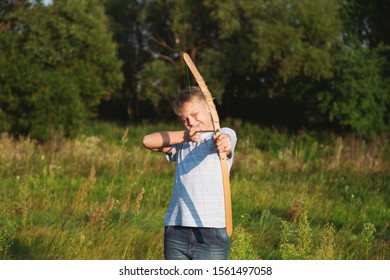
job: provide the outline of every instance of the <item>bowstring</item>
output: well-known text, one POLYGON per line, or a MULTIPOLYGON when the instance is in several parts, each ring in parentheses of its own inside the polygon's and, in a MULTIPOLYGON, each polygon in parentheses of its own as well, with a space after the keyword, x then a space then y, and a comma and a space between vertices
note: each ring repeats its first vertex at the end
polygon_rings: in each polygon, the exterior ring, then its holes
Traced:
POLYGON ((190 94, 191 94, 191 86, 190 79, 189 68, 187 64, 185 63, 187 78, 188 86, 190 94))

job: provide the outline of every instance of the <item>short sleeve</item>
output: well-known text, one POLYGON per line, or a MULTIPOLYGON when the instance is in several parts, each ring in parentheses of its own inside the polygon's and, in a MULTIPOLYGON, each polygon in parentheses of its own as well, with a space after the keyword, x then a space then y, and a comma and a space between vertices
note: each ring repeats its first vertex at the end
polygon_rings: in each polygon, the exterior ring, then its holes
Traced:
POLYGON ((172 148, 169 153, 166 154, 166 157, 169 162, 175 162, 177 157, 177 149, 176 145, 172 145, 172 148))

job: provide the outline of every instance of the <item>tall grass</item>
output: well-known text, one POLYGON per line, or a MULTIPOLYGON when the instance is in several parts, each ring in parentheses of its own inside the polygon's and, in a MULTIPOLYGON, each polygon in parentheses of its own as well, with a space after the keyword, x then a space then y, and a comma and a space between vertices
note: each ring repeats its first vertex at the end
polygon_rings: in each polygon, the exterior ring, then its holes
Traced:
MULTIPOLYGON (((126 127, 105 123, 92 123, 77 139, 66 139, 59 135, 52 141, 41 144, 27 138, 16 140, 4 133, 0 139, 0 257, 8 259, 162 259, 163 220, 173 184, 174 165, 168 163, 163 155, 145 150, 140 143, 144 134, 159 130, 177 129, 177 125, 165 124, 149 124, 126 127)), ((329 133, 316 134, 308 131, 292 134, 274 129, 268 129, 227 119, 228 124, 237 130, 238 140, 231 177, 234 227, 230 257, 231 259, 389 259, 390 221, 390 164, 388 136, 380 136, 367 140, 352 135, 342 136, 329 133)))

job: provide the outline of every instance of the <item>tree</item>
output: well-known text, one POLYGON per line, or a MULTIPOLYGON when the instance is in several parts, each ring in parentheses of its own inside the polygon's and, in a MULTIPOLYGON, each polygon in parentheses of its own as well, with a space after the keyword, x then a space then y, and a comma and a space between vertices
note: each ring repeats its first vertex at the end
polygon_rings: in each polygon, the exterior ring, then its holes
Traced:
POLYGON ((370 136, 388 129, 388 124, 386 120, 387 114, 387 107, 390 101, 388 87, 385 80, 382 79, 382 70, 386 60, 373 51, 367 48, 348 48, 344 47, 336 56, 338 74, 332 79, 327 81, 328 85, 325 91, 319 91, 316 96, 318 103, 317 109, 322 113, 327 116, 330 122, 337 124, 344 129, 352 130, 362 135, 370 136))
MULTIPOLYGON (((343 8, 341 15, 344 23, 344 34, 343 39, 345 47, 342 51, 346 56, 343 58, 339 57, 343 62, 348 61, 347 65, 351 65, 352 69, 348 73, 346 79, 342 79, 345 86, 346 80, 351 85, 351 72, 355 73, 355 89, 360 90, 360 100, 364 100, 365 112, 359 112, 363 118, 358 123, 354 122, 353 129, 357 129, 362 130, 362 125, 365 124, 364 130, 369 134, 376 132, 388 131, 390 127, 390 40, 388 18, 388 13, 390 6, 390 2, 378 0, 369 1, 359 0, 348 0, 342 2, 343 8), (352 62, 353 58, 359 59, 357 61, 352 62), (368 106, 371 113, 367 114, 368 106), (359 64, 361 69, 356 69, 359 64)), ((352 117, 347 120, 351 121, 352 117)))
MULTIPOLYGON (((180 1, 170 0, 166 1, 156 0, 150 0, 148 1, 143 1, 144 5, 140 16, 140 20, 143 24, 148 42, 147 49, 150 54, 150 59, 144 63, 142 70, 137 74, 138 88, 138 93, 141 98, 149 101, 159 117, 170 117, 174 114, 171 108, 171 102, 174 96, 179 92, 181 88, 193 83, 195 83, 191 75, 186 69, 182 56, 183 52, 189 52, 196 63, 198 54, 206 49, 215 47, 218 37, 217 35, 218 27, 212 17, 209 16, 211 11, 203 5, 202 1, 192 1, 188 0, 180 1)), ((214 91, 213 94, 220 98, 223 93, 214 91)), ((202 64, 199 70, 203 70, 202 64)))
POLYGON ((74 135, 84 120, 93 115, 101 99, 109 96, 119 87, 122 80, 122 75, 120 71, 121 64, 116 58, 116 48, 107 27, 107 23, 103 7, 99 1, 85 1, 68 0, 55 2, 47 8, 40 3, 18 6, 1 21, 8 27, 0 29, 0 120, 0 131, 9 131, 15 134, 28 134, 33 137, 44 140, 49 138, 54 131, 62 129, 66 135, 74 135))
POLYGON ((104 118, 115 118, 123 120, 131 119, 136 120, 140 118, 142 110, 142 103, 137 91, 137 74, 143 68, 143 63, 149 59, 150 54, 146 51, 147 43, 144 26, 141 24, 139 16, 143 7, 143 1, 125 0, 103 0, 107 16, 109 17, 110 28, 113 33, 113 38, 118 45, 118 56, 123 62, 122 71, 125 79, 120 91, 109 99, 103 101, 100 107, 101 116, 104 118))
POLYGON ((390 9, 390 1, 376 0, 367 1, 363 0, 346 0, 341 2, 344 8, 342 15, 343 21, 346 27, 346 31, 350 36, 351 34, 359 40, 362 44, 369 45, 374 48, 381 44, 390 45, 390 26, 388 23, 388 13, 390 9))
POLYGON ((325 81, 326 85, 322 88, 317 88, 317 106, 312 106, 320 111, 332 123, 345 129, 355 131, 362 135, 368 136, 389 130, 390 114, 390 80, 389 76, 390 70, 388 58, 390 53, 390 37, 386 31, 389 27, 385 24, 389 3, 385 1, 370 1, 352 0, 342 2, 343 8, 341 12, 344 27, 343 40, 335 54, 334 78, 325 81))
MULTIPOLYGON (((339 41, 341 34, 341 23, 338 13, 339 6, 337 1, 302 1, 284 0, 270 1, 266 0, 256 1, 211 1, 207 0, 198 2, 186 1, 146 1, 144 16, 151 41, 150 48, 157 58, 149 63, 158 64, 150 69, 157 69, 163 65, 155 60, 166 61, 168 66, 181 70, 182 76, 186 77, 180 58, 181 50, 188 51, 200 67, 219 102, 222 103, 222 94, 224 93, 223 101, 234 103, 234 99, 245 96, 259 100, 261 96, 272 97, 276 94, 286 93, 288 83, 300 76, 318 79, 331 77, 333 64, 332 49, 339 41)), ((151 77, 151 72, 139 77, 144 89, 157 87, 155 81, 145 82, 144 76, 151 77)), ((176 88, 164 88, 163 92, 176 93, 176 88)), ((154 100, 165 99, 159 94, 154 100)), ((170 75, 173 71, 163 71, 170 75)))
POLYGON ((221 46, 217 51, 218 55, 210 56, 210 51, 205 54, 209 57, 207 65, 215 63, 221 65, 221 57, 225 58, 223 70, 209 72, 221 76, 218 80, 224 82, 224 106, 228 115, 239 116, 246 116, 251 120, 258 121, 268 124, 280 123, 289 126, 301 126, 305 124, 305 104, 299 102, 306 99, 309 87, 325 79, 333 78, 334 52, 339 44, 342 36, 342 24, 339 14, 340 6, 337 1, 284 0, 238 1, 230 1, 204 1, 207 5, 213 9, 220 29, 221 46), (246 111, 237 109, 241 107, 246 111))
MULTIPOLYGON (((267 124, 281 124, 295 129, 305 126, 314 127, 340 128, 366 134, 386 130, 389 111, 389 99, 386 93, 389 89, 388 64, 384 58, 389 50, 385 40, 373 48, 351 35, 351 26, 360 28, 355 15, 348 17, 353 10, 348 8, 350 2, 364 2, 359 0, 344 1, 332 0, 254 0, 205 0, 201 1, 145 0, 140 7, 138 20, 142 27, 142 33, 147 40, 143 46, 150 56, 145 56, 136 76, 138 97, 151 104, 153 110, 160 118, 172 114, 168 104, 180 88, 195 83, 181 59, 183 51, 190 54, 205 79, 221 110, 222 116, 238 117, 267 124)), ((383 38, 383 32, 379 32, 379 25, 372 25, 376 27, 371 38, 383 38)), ((369 19, 375 18, 376 9, 370 9, 369 19)), ((374 7, 385 7, 376 1, 374 7)), ((371 25, 364 27, 367 32, 371 25)), ((152 112, 147 110, 144 116, 152 112)))

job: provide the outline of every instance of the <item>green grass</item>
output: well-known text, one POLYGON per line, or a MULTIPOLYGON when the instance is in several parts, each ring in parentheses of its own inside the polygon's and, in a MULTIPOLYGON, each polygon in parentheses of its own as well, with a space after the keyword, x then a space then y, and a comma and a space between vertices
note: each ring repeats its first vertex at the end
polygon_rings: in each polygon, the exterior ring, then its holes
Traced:
MULTIPOLYGON (((91 123, 77 139, 65 139, 59 135, 50 142, 39 144, 29 139, 15 140, 4 134, 0 138, 0 255, 1 259, 163 259, 163 219, 169 200, 173 183, 174 165, 167 162, 162 154, 151 152, 143 148, 141 142, 144 135, 154 131, 181 128, 172 124, 148 124, 125 127, 108 123, 91 123)), ((238 140, 231 177, 234 229, 230 254, 230 259, 389 259, 390 221, 390 149, 387 136, 379 136, 369 140, 364 140, 352 135, 342 137, 331 133, 302 132, 293 134, 274 129, 264 128, 227 119, 227 124, 237 130, 238 140)))

